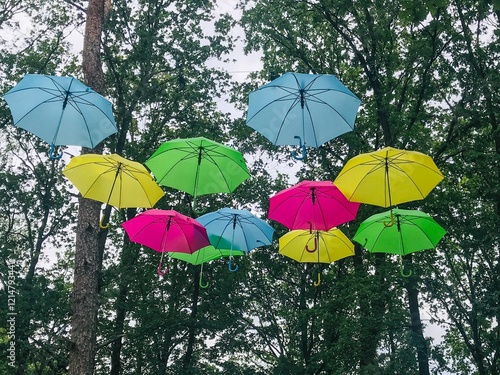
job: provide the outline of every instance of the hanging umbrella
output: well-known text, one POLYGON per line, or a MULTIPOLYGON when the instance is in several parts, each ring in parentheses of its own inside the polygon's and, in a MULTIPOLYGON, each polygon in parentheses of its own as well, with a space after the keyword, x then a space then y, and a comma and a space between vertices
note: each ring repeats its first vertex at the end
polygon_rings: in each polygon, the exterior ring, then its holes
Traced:
POLYGON ((232 193, 241 183, 250 177, 245 161, 241 153, 236 150, 203 137, 197 138, 177 139, 168 141, 162 144, 145 163, 152 172, 160 185, 171 187, 193 195, 193 208, 196 204, 196 196, 214 193, 232 193))
POLYGON ((203 285, 203 265, 213 260, 216 260, 224 257, 235 256, 240 256, 245 254, 245 252, 236 250, 231 251, 230 249, 218 249, 211 245, 199 249, 191 254, 178 252, 170 252, 169 255, 172 258, 184 261, 194 265, 200 265, 200 272, 199 283, 200 287, 204 288, 208 287, 208 283, 203 285))
MULTIPOLYGON (((290 258, 302 263, 331 263, 343 258, 355 255, 354 250, 354 246, 341 230, 337 228, 333 228, 327 231, 315 230, 293 230, 280 237, 279 242, 279 253, 290 258)), ((318 280, 313 284, 317 287, 320 283, 320 273, 318 273, 318 280)))
POLYGON ((164 252, 177 252, 191 254, 200 249, 210 245, 206 229, 200 223, 193 219, 174 210, 170 210, 150 209, 121 224, 132 241, 148 247, 163 254, 162 255, 158 268, 158 274, 163 275, 169 271, 161 271, 163 256, 164 252))
POLYGON ((92 148, 109 136, 117 132, 117 129, 113 115, 111 102, 85 85, 75 78, 33 74, 27 74, 16 86, 3 95, 10 109, 13 119, 14 125, 29 131, 51 145, 49 156, 55 158, 60 158, 63 154, 55 155, 54 148, 58 145, 71 145, 92 148))
POLYGON ((330 181, 311 181, 305 180, 291 187, 281 191, 270 198, 269 212, 268 217, 284 225, 291 230, 300 229, 328 230, 339 225, 355 219, 360 203, 349 202, 339 189, 330 181))
POLYGON ((205 214, 196 219, 206 228, 211 244, 216 248, 230 249, 229 263, 228 267, 231 272, 237 271, 238 267, 232 268, 232 251, 237 250, 248 252, 260 246, 271 245, 273 236, 274 229, 263 220, 256 217, 249 210, 240 210, 228 208, 223 208, 214 212, 205 214))
POLYGON ((323 74, 318 75, 287 72, 278 78, 250 93, 246 123, 267 138, 275 145, 294 145, 298 142, 303 154, 299 157, 292 153, 293 157, 298 160, 306 158, 306 146, 317 148, 324 143, 342 134, 353 130, 360 100, 333 75, 323 74))
MULTIPOLYGON (((353 238, 353 240, 359 243, 370 252, 376 252, 396 254, 402 257, 411 253, 429 249, 434 249, 447 232, 429 215, 420 211, 416 210, 393 209, 393 210, 373 215, 361 223, 359 228, 353 238), (395 225, 391 226, 385 225, 392 215, 395 225)), ((401 271, 404 276, 410 276, 403 274, 403 270, 401 267, 401 271)))
POLYGON ((105 203, 107 204, 106 213, 100 223, 102 228, 106 228, 105 223, 108 219, 111 205, 119 209, 136 207, 151 208, 165 194, 154 180, 152 176, 142 164, 124 158, 119 155, 84 154, 72 158, 62 172, 74 185, 83 197, 105 203))
POLYGON ((349 160, 336 178, 334 183, 344 194, 349 201, 365 203, 383 207, 388 207, 411 201, 424 199, 430 192, 444 177, 430 156, 416 151, 403 150, 387 147, 377 151, 358 155, 349 160))

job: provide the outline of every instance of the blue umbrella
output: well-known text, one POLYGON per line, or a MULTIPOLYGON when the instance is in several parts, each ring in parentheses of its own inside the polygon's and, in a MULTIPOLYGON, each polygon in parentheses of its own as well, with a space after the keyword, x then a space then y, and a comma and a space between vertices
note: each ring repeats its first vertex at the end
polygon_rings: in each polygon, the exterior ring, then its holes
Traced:
MULTIPOLYGON (((215 248, 222 249, 238 250, 247 252, 261 246, 270 245, 272 241, 274 230, 267 222, 255 216, 249 210, 240 210, 228 208, 223 208, 214 212, 208 213, 201 216, 196 220, 206 228, 210 242, 215 248)), ((239 267, 232 268, 232 256, 230 252, 229 262, 228 267, 230 271, 236 271, 239 267)))
POLYGON ((278 78, 250 93, 246 124, 268 138, 275 145, 294 145, 298 142, 302 150, 302 156, 298 157, 292 152, 293 157, 298 160, 306 158, 306 146, 317 148, 324 143, 342 134, 353 130, 358 109, 361 101, 333 75, 323 74, 319 75, 287 72, 278 78))
POLYGON ((61 157, 62 153, 54 156, 54 149, 56 145, 69 145, 93 148, 104 139, 118 131, 112 112, 112 103, 73 77, 63 77, 33 74, 27 74, 16 86, 3 95, 10 109, 13 119, 14 125, 29 131, 51 145, 49 156, 53 158, 61 157))

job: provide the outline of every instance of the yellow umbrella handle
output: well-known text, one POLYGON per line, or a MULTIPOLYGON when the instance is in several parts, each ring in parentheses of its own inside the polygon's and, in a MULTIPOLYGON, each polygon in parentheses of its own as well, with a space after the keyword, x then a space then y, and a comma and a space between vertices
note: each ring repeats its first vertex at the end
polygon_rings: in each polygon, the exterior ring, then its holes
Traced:
POLYGON ((383 223, 385 227, 389 227, 393 226, 395 222, 394 221, 393 213, 391 209, 390 214, 390 222, 386 222, 384 221, 383 223))
POLYGON ((101 219, 99 223, 99 227, 104 230, 109 228, 110 227, 110 223, 108 222, 105 226, 103 223, 105 218, 105 214, 101 219))
POLYGON ((316 287, 318 287, 321 283, 321 274, 322 273, 318 272, 317 277, 317 281, 316 281, 312 284, 316 287))

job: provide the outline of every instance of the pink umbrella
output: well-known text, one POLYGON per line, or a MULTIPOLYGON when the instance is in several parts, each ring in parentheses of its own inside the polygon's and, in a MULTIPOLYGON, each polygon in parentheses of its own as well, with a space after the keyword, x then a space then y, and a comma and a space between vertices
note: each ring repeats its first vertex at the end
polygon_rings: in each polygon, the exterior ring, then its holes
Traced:
POLYGON ((328 231, 332 228, 349 221, 353 220, 356 216, 360 203, 353 202, 349 202, 340 190, 330 181, 311 181, 305 180, 295 185, 281 191, 270 198, 270 205, 268 217, 284 225, 291 230, 301 229, 320 230, 328 231))
POLYGON ((158 274, 162 275, 166 274, 168 270, 162 271, 162 261, 164 252, 180 252, 190 254, 210 244, 205 227, 195 220, 174 210, 170 210, 150 209, 123 223, 122 224, 131 241, 141 244, 163 254, 158 267, 158 274))

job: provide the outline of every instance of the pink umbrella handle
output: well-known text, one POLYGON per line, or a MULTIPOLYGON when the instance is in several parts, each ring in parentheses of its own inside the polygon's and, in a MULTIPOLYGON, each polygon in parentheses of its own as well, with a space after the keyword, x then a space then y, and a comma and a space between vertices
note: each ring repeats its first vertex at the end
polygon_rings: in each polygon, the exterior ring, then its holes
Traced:
POLYGON ((162 270, 162 262, 160 261, 157 269, 157 273, 159 276, 163 276, 167 274, 168 274, 169 271, 168 268, 165 268, 165 270, 162 270))

